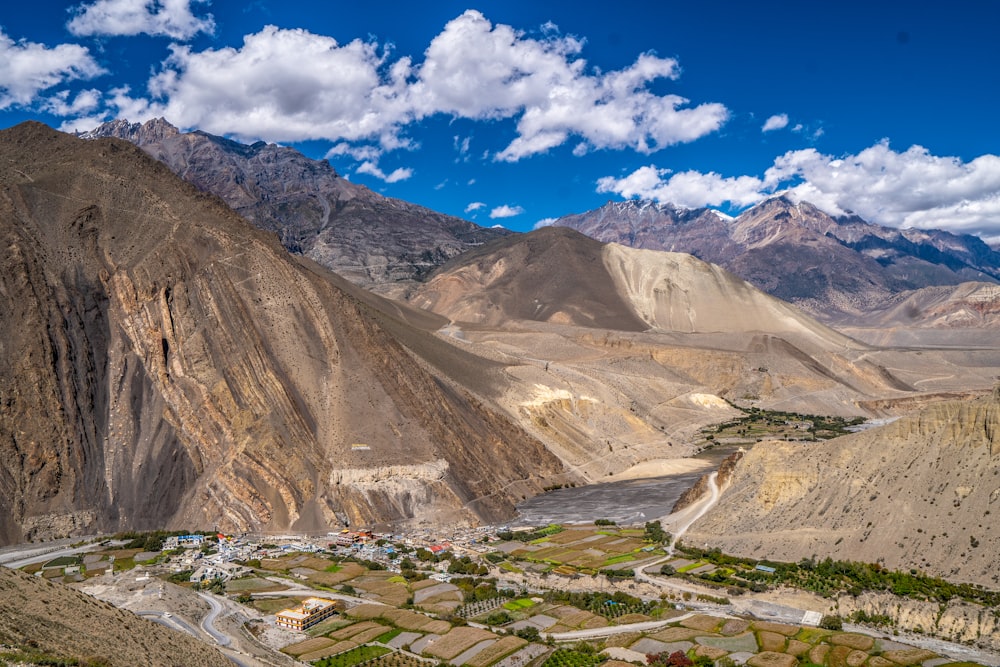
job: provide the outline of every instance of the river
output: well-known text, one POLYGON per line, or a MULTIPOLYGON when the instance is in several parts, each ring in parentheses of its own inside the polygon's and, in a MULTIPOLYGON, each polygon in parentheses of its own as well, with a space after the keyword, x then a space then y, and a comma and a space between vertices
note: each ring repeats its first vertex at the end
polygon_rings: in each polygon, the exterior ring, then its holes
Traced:
POLYGON ((709 461, 714 467, 698 471, 651 478, 602 483, 572 488, 557 489, 529 499, 517 505, 518 515, 513 523, 520 525, 534 525, 590 523, 597 519, 614 520, 618 525, 641 523, 668 515, 681 494, 696 483, 701 476, 715 469, 724 458, 736 450, 737 446, 721 446, 709 449, 693 458, 709 461))

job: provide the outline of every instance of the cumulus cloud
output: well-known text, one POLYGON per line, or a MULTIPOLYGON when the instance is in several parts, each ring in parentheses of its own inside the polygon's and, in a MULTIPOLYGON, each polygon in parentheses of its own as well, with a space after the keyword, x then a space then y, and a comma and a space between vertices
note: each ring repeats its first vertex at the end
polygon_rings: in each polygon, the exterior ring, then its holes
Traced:
MULTIPOLYGON (((39 101, 39 94, 68 81, 90 79, 106 72, 92 57, 86 47, 72 44, 61 44, 51 48, 45 45, 23 40, 15 42, 0 29, 0 106, 0 110, 16 106, 27 106, 39 101)), ((67 110, 73 113, 72 106, 66 104, 68 93, 57 93, 48 103, 50 110, 67 110)), ((89 111, 85 103, 76 112, 89 111)))
POLYGON ((464 212, 466 213, 470 213, 478 210, 483 208, 487 205, 483 202, 475 201, 477 202, 472 202, 466 206, 464 212))
POLYGON ((952 231, 974 233, 993 238, 1000 234, 1000 156, 985 154, 966 163, 956 157, 933 156, 926 148, 915 145, 902 152, 893 151, 886 139, 858 153, 837 158, 809 149, 789 152, 777 159, 765 175, 765 180, 772 184, 798 181, 788 192, 795 200, 807 200, 832 213, 853 212, 869 220, 896 227, 946 228, 952 231))
POLYGON ((770 116, 765 122, 761 130, 763 132, 767 132, 782 129, 788 126, 789 122, 789 118, 788 115, 783 113, 770 116))
POLYGON ((853 155, 837 156, 823 154, 812 148, 788 152, 778 157, 762 176, 748 175, 731 177, 693 171, 674 173, 648 165, 620 178, 604 177, 597 182, 598 191, 616 193, 627 198, 646 198, 690 208, 713 206, 728 202, 738 209, 749 206, 781 191, 793 201, 808 201, 832 215, 856 214, 869 221, 893 227, 940 228, 959 233, 977 234, 990 241, 1000 240, 1000 156, 986 154, 965 163, 957 157, 934 156, 925 147, 913 146, 902 152, 895 151, 884 140, 853 155))
POLYGON ((132 36, 142 34, 168 37, 178 40, 187 40, 201 32, 212 33, 215 27, 212 15, 197 17, 192 10, 192 2, 207 2, 207 0, 98 0, 90 4, 84 3, 72 9, 74 16, 66 25, 70 32, 78 36, 132 36))
POLYGON ((393 183, 409 179, 413 174, 413 170, 409 168, 398 168, 387 174, 376 164, 370 161, 365 161, 355 171, 359 173, 367 174, 384 181, 387 183, 393 183))
POLYGON ((404 59, 384 69, 386 54, 377 45, 356 40, 341 46, 335 39, 300 29, 282 29, 268 25, 259 32, 245 36, 242 47, 213 49, 197 52, 185 45, 171 45, 171 54, 160 71, 148 82, 152 100, 120 95, 111 105, 131 109, 130 118, 145 119, 162 115, 181 127, 193 127, 246 140, 263 139, 279 142, 324 139, 347 141, 343 150, 350 153, 353 141, 373 140, 384 150, 407 147, 410 143, 400 135, 399 126, 409 118, 402 100, 410 64, 404 59))
POLYGON ((533 229, 536 230, 545 227, 552 226, 557 220, 557 218, 553 218, 544 218, 538 221, 533 225, 533 229))
MULTIPOLYGON (((689 106, 689 100, 676 95, 654 93, 650 88, 655 82, 679 78, 678 61, 645 53, 624 69, 606 72, 593 71, 580 56, 584 41, 549 30, 537 40, 507 25, 490 23, 479 11, 470 10, 448 23, 428 46, 419 65, 408 55, 392 60, 389 48, 358 40, 342 45, 332 38, 302 30, 289 30, 267 25, 261 32, 245 36, 242 47, 199 50, 173 44, 171 55, 149 82, 149 98, 117 100, 132 108, 147 106, 135 120, 164 115, 179 125, 247 139, 263 138, 274 142, 319 139, 378 145, 383 150, 413 147, 404 130, 422 119, 441 114, 461 119, 515 121, 515 135, 506 147, 492 155, 493 159, 513 162, 574 140, 576 156, 595 149, 631 149, 647 154, 676 143, 692 141, 719 129, 728 117, 728 109, 718 102, 689 106)), ((469 141, 456 138, 456 149, 463 158, 469 152, 469 141)), ((113 5, 127 0, 100 0, 113 5)))
POLYGON ((689 171, 673 174, 668 170, 650 166, 642 167, 622 178, 605 177, 598 180, 597 192, 613 192, 627 198, 651 199, 687 208, 696 208, 704 206, 717 206, 727 202, 737 207, 745 207, 761 201, 765 196, 761 191, 764 185, 762 180, 751 176, 723 177, 713 172, 703 174, 695 171, 689 171))
POLYGON ((494 219, 501 218, 507 218, 516 216, 524 213, 524 209, 520 206, 511 206, 505 204, 492 209, 490 213, 490 218, 494 219))

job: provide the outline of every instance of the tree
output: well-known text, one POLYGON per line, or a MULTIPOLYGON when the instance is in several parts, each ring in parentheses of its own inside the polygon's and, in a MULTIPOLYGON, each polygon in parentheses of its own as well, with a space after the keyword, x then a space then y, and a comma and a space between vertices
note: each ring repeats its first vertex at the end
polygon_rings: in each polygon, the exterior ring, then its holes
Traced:
POLYGON ((515 631, 515 635, 530 642, 537 642, 540 638, 540 633, 537 627, 531 626, 526 626, 515 631))
POLYGON ((662 543, 668 541, 670 538, 670 534, 663 530, 662 526, 659 520, 647 522, 646 521, 644 539, 651 542, 658 543, 662 543))
POLYGON ((668 655, 664 653, 654 654, 647 654, 646 659, 648 665, 659 667, 693 667, 694 663, 684 652, 678 650, 668 655))
POLYGON ((819 623, 819 627, 825 629, 837 631, 841 631, 843 628, 843 623, 842 618, 838 615, 824 615, 819 623))

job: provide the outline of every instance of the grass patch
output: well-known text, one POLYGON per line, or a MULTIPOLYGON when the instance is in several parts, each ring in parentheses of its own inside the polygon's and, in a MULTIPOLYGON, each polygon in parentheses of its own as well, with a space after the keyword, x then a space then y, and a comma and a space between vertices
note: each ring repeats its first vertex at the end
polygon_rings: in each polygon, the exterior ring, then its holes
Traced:
POLYGON ((609 558, 602 563, 605 567, 617 564, 619 563, 631 561, 635 558, 634 554, 630 553, 627 553, 609 558))
POLYGON ((45 563, 43 567, 64 567, 74 565, 79 563, 79 558, 74 556, 60 556, 45 563))
POLYGON ((513 600, 504 604, 503 607, 511 611, 520 611, 528 609, 536 605, 533 601, 527 598, 520 598, 522 599, 513 600))
POLYGON ((700 560, 684 566, 676 570, 679 573, 686 573, 707 564, 703 561, 700 560))
POLYGON ((402 633, 403 630, 399 628, 395 628, 391 630, 380 635, 373 640, 380 643, 386 643, 390 641, 397 636, 402 633))

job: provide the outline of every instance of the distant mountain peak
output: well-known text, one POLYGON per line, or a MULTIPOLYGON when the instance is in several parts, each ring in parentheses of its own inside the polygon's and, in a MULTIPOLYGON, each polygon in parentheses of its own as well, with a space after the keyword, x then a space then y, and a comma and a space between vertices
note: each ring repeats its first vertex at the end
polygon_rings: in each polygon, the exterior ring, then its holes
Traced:
POLYGON ((117 119, 106 122, 89 132, 75 133, 78 137, 86 139, 93 139, 105 137, 114 137, 128 141, 141 147, 148 144, 161 141, 180 134, 180 130, 160 116, 142 123, 131 123, 126 119, 117 119))
POLYGON ((288 251, 305 255, 362 286, 390 291, 422 277, 452 257, 481 243, 512 233, 504 228, 488 228, 411 203, 383 196, 338 174, 327 160, 313 160, 293 148, 260 141, 248 144, 200 131, 182 132, 161 117, 140 124, 117 119, 78 136, 88 139, 114 137, 132 142, 200 189, 214 194, 257 227, 276 233, 288 251))
POLYGON ((1000 254, 976 237, 937 230, 896 229, 873 224, 855 215, 834 217, 808 201, 797 201, 787 192, 779 192, 732 218, 712 209, 684 209, 671 204, 657 204, 644 200, 612 202, 590 212, 565 216, 553 224, 574 228, 598 240, 643 249, 683 252, 722 266, 773 295, 792 302, 823 319, 843 321, 881 307, 892 295, 932 285, 952 285, 971 280, 1000 280, 1000 254))

